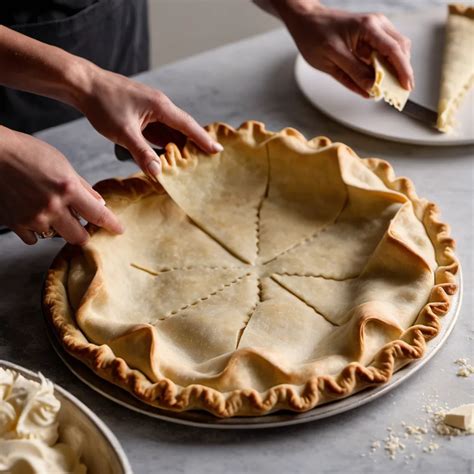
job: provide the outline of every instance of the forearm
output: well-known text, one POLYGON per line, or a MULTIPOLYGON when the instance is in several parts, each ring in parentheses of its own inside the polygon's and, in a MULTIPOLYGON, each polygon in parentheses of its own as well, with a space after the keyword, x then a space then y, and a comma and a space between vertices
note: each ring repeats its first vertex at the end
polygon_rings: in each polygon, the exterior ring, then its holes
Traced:
POLYGON ((51 46, 28 37, 3 26, 0 26, 0 84, 16 89, 22 90, 53 98, 77 107, 80 96, 86 93, 91 86, 90 79, 96 68, 92 63, 69 53, 57 47, 51 46))
POLYGON ((273 15, 280 18, 285 21, 287 17, 296 14, 303 14, 313 10, 317 6, 322 6, 319 0, 253 0, 260 8, 273 15))

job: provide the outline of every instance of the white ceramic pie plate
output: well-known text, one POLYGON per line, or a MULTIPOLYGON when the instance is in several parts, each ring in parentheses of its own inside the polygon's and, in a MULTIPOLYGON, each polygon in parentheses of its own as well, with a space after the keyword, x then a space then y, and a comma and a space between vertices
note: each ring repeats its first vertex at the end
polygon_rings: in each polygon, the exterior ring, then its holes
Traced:
MULTIPOLYGON (((59 418, 60 428, 63 423, 74 423, 75 427, 79 429, 84 436, 84 441, 82 460, 87 467, 88 474, 133 474, 132 470, 125 453, 118 440, 105 424, 88 408, 75 397, 64 389, 54 384, 54 393, 61 403, 59 418)), ((0 360, 0 367, 14 370, 29 379, 39 381, 38 374, 20 366, 7 361, 0 360)))
MULTIPOLYGON (((331 77, 316 70, 307 64, 302 57, 298 56, 295 66, 295 76, 299 87, 308 100, 324 114, 348 127, 360 132, 380 138, 406 143, 441 146, 466 145, 474 143, 474 90, 470 91, 465 98, 461 107, 457 114, 458 125, 452 133, 441 133, 423 124, 400 113, 382 101, 377 102, 363 98, 349 91, 331 77)), ((433 110, 437 109, 445 24, 447 12, 447 7, 440 9, 424 10, 419 12, 394 16, 390 18, 400 31, 412 40, 412 64, 415 72, 416 88, 410 95, 410 99, 433 110)))
POLYGON ((80 380, 105 397, 125 407, 151 417, 175 423, 197 427, 225 429, 252 429, 278 427, 304 423, 332 416, 358 407, 374 400, 392 390, 415 373, 429 361, 445 343, 455 324, 461 305, 463 287, 461 269, 458 276, 459 290, 453 298, 452 306, 449 312, 442 319, 442 324, 440 332, 437 337, 427 343, 427 349, 423 358, 407 365, 394 374, 390 382, 384 385, 364 390, 345 399, 318 406, 306 413, 297 413, 286 411, 258 417, 236 417, 225 419, 220 419, 206 412, 190 411, 178 413, 159 409, 142 402, 124 390, 106 381, 98 376, 85 365, 67 353, 60 344, 47 318, 45 318, 47 323, 48 335, 55 350, 65 364, 80 380))

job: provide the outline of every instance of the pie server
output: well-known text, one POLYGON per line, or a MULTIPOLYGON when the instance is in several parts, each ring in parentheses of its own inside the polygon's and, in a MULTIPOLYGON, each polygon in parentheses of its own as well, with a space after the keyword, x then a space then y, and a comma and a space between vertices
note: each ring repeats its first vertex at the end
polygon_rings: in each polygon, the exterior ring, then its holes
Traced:
MULTIPOLYGON (((119 161, 133 161, 133 157, 129 150, 119 145, 115 144, 114 148, 114 152, 116 157, 119 161)), ((165 153, 165 149, 163 148, 156 148, 152 147, 153 151, 159 156, 165 153)))
POLYGON ((437 112, 425 107, 408 99, 405 105, 401 112, 402 113, 412 118, 422 122, 431 127, 436 129, 436 125, 438 116, 437 112))

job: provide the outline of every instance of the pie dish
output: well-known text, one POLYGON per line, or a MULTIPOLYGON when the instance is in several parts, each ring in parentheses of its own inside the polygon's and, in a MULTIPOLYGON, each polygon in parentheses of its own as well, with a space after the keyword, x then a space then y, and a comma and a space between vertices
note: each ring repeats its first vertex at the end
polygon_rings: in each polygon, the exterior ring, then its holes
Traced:
POLYGON ((446 29, 440 92, 438 106, 438 118, 437 127, 440 131, 447 132, 451 130, 455 124, 455 115, 465 95, 474 83, 474 63, 472 50, 474 42, 474 7, 460 4, 452 4, 448 6, 449 12, 446 29))
POLYGON ((418 197, 410 180, 396 177, 389 163, 375 158, 361 159, 349 147, 320 136, 308 141, 291 127, 272 134, 259 122, 246 122, 237 130, 219 122, 208 127, 209 133, 225 147, 218 155, 205 155, 189 142, 181 152, 173 143, 167 146, 162 162, 161 184, 152 183, 143 174, 100 182, 96 187, 127 228, 124 234, 116 237, 90 226, 91 240, 83 249, 66 245, 53 262, 45 284, 43 308, 64 348, 102 377, 127 390, 146 403, 174 411, 201 409, 220 417, 261 415, 282 409, 302 411, 388 381, 396 370, 424 354, 426 342, 436 336, 455 292, 458 266, 448 226, 440 222, 436 205, 418 197))

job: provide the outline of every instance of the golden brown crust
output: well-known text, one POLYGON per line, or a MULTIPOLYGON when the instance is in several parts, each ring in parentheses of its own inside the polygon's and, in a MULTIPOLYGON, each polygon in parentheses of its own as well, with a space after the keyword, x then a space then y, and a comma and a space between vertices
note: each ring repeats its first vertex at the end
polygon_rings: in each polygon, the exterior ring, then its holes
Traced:
MULTIPOLYGON (((67 278, 71 259, 81 253, 79 249, 66 245, 52 263, 46 279, 43 304, 45 314, 54 328, 60 342, 68 352, 86 364, 101 377, 127 390, 144 402, 169 410, 204 409, 219 417, 261 415, 281 409, 289 409, 295 411, 306 411, 319 404, 348 396, 367 387, 388 382, 397 369, 424 355, 427 341, 438 335, 442 318, 449 310, 452 297, 457 290, 456 275, 460 267, 454 253, 454 242, 450 236, 449 227, 439 221, 439 212, 435 204, 419 199, 415 192, 413 184, 407 178, 396 178, 391 166, 385 161, 371 158, 363 160, 368 169, 377 175, 389 189, 402 193, 412 202, 417 217, 423 223, 435 250, 438 267, 435 273, 435 282, 428 301, 418 316, 414 325, 401 333, 399 338, 388 343, 377 353, 372 363, 368 367, 356 362, 348 364, 337 376, 313 376, 300 385, 283 384, 274 386, 262 393, 255 390, 236 390, 224 393, 202 385, 178 386, 167 378, 152 383, 142 372, 130 368, 124 360, 115 356, 109 346, 90 343, 78 327, 67 294, 67 278)), ((108 199, 133 200, 150 193, 163 190, 150 183, 142 174, 129 179, 103 181, 96 186, 108 199)), ((241 131, 251 133, 255 140, 262 141, 274 134, 265 130, 262 124, 247 121, 237 131, 224 124, 214 124, 208 128, 218 136, 224 134, 233 136, 241 131)), ((248 357, 264 366, 267 362, 258 352, 251 349, 240 349, 231 355, 225 370, 248 357)), ((141 330, 144 339, 151 347, 155 342, 152 326, 144 324, 141 330)), ((372 318, 368 314, 357 322, 363 345, 365 325, 371 324, 372 318)), ((328 146, 331 142, 326 137, 320 137, 311 141, 315 147, 328 146)), ((300 140, 305 140, 303 136, 293 129, 285 129, 282 133, 300 140)), ((171 162, 176 158, 174 146, 167 146, 166 159, 171 162)), ((190 153, 190 148, 186 147, 183 154, 190 153)), ((94 283, 88 290, 93 291, 94 283)), ((276 370, 274 366, 267 370, 276 370)))
POLYGON ((453 14, 458 15, 465 16, 469 18, 474 19, 474 7, 463 4, 449 4, 448 6, 449 14, 453 14))

